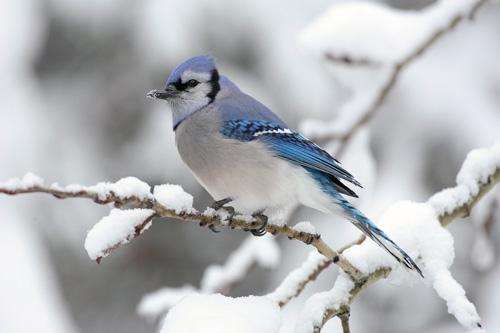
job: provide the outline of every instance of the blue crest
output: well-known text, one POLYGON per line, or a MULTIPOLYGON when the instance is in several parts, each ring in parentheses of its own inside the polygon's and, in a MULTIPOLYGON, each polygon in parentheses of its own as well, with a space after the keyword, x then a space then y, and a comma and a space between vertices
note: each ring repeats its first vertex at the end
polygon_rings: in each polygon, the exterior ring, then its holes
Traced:
POLYGON ((213 57, 209 55, 202 55, 191 58, 187 60, 181 64, 172 72, 167 80, 167 85, 175 82, 179 79, 183 72, 187 70, 195 72, 204 73, 210 73, 216 68, 215 61, 213 57))

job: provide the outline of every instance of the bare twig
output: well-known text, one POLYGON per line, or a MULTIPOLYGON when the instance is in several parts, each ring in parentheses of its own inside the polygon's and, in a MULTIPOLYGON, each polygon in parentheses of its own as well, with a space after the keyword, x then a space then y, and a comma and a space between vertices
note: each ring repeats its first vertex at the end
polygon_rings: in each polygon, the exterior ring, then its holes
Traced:
POLYGON ((337 251, 340 253, 342 253, 349 248, 355 245, 357 245, 361 244, 365 241, 366 237, 367 236, 363 235, 356 240, 344 246, 337 251))
POLYGON ((343 331, 343 333, 350 333, 349 319, 350 317, 350 310, 349 307, 346 311, 338 315, 339 319, 340 318, 343 331))
POLYGON ((497 219, 496 216, 499 203, 498 202, 498 198, 495 198, 491 203, 489 209, 488 215, 485 220, 482 227, 483 227, 484 233, 487 235, 491 235, 492 229, 494 224, 497 219))
POLYGON ((329 61, 336 63, 352 66, 361 66, 376 67, 382 65, 369 59, 362 58, 356 59, 352 57, 350 57, 346 55, 342 56, 338 56, 330 52, 325 53, 325 58, 329 61))

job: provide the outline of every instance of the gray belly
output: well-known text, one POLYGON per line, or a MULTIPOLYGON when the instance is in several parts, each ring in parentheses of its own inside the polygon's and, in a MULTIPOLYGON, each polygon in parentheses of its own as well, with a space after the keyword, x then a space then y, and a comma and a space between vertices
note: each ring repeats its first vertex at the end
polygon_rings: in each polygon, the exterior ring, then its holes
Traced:
POLYGON ((250 212, 271 207, 287 204, 295 197, 294 179, 296 168, 268 153, 258 141, 246 142, 223 138, 218 131, 217 119, 206 112, 200 111, 181 123, 176 131, 176 143, 181 157, 204 188, 217 200, 229 197, 235 201, 230 204, 242 212, 250 212))

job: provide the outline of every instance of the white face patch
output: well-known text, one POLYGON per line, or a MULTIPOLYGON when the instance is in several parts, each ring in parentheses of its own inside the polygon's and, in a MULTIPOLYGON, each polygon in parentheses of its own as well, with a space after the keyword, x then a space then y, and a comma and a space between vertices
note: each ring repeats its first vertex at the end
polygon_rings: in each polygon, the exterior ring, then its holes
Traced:
POLYGON ((184 83, 192 79, 196 80, 200 82, 206 82, 210 80, 211 76, 211 74, 209 73, 203 73, 195 72, 187 70, 188 71, 184 71, 181 75, 181 81, 184 83))
POLYGON ((252 135, 256 137, 257 137, 261 135, 268 134, 292 134, 292 132, 290 129, 286 128, 284 129, 266 130, 257 132, 252 135))

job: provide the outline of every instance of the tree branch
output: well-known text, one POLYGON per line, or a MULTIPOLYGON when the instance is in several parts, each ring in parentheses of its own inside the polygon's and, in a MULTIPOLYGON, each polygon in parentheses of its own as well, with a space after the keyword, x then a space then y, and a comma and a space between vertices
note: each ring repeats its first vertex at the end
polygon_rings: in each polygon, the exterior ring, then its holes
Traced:
MULTIPOLYGON (((320 136, 312 136, 312 140, 317 140, 323 143, 333 140, 337 140, 340 144, 336 153, 342 153, 351 137, 374 116, 386 99, 390 92, 394 87, 399 77, 404 70, 436 43, 439 39, 452 30, 464 19, 472 19, 480 8, 488 1, 486 0, 477 0, 476 4, 472 7, 468 13, 464 14, 459 13, 450 19, 448 23, 438 28, 432 33, 408 55, 395 64, 391 65, 392 69, 385 82, 381 84, 380 88, 378 93, 374 95, 373 101, 369 105, 366 110, 360 112, 357 120, 351 127, 341 134, 326 133, 320 136)), ((339 58, 328 52, 324 55, 328 61, 344 63, 349 65, 368 66, 373 66, 376 64, 368 59, 354 60, 348 57, 343 57, 339 58)))
POLYGON ((284 307, 291 300, 300 294, 309 282, 314 281, 320 273, 332 263, 332 261, 324 256, 313 250, 308 256, 308 257, 301 265, 301 266, 291 271, 275 290, 266 296, 275 301, 280 307, 284 307))
POLYGON ((500 168, 497 168, 493 174, 489 176, 487 182, 481 186, 477 194, 478 195, 473 196, 463 204, 457 207, 450 212, 445 212, 440 215, 439 219, 442 225, 446 226, 450 223, 457 218, 465 217, 469 216, 472 209, 484 196, 486 194, 500 181, 500 168))
POLYGON ((379 280, 388 276, 391 270, 390 268, 386 267, 382 267, 367 276, 362 278, 358 280, 354 280, 354 286, 349 292, 349 296, 346 301, 341 303, 338 307, 334 308, 328 308, 323 314, 322 320, 320 325, 314 327, 313 330, 314 333, 319 333, 324 325, 332 318, 336 316, 340 318, 342 322, 342 326, 345 333, 344 322, 347 319, 342 319, 342 315, 343 317, 347 313, 349 317, 350 309, 350 305, 356 296, 370 285, 379 280))
MULTIPOLYGON (((331 134, 327 134, 319 136, 310 136, 314 140, 318 140, 324 144, 333 140, 338 140, 339 144, 334 154, 338 159, 345 151, 345 149, 352 138, 362 127, 370 121, 385 101, 388 95, 396 83, 401 73, 415 60, 421 56, 441 38, 448 32, 454 29, 459 22, 467 18, 472 20, 478 11, 488 0, 478 0, 467 15, 457 15, 441 28, 435 31, 412 52, 406 57, 399 62, 393 65, 391 72, 386 81, 381 85, 380 89, 367 109, 359 114, 363 115, 357 119, 348 130, 339 136, 331 134)), ((328 61, 337 62, 349 65, 364 66, 377 66, 378 64, 367 59, 360 59, 356 60, 345 56, 339 58, 330 53, 326 53, 325 56, 328 61)), ((448 214, 440 219, 444 227, 458 216, 466 216, 468 212, 466 207, 462 207, 461 209, 455 212, 456 216, 448 214)), ((320 264, 315 267, 310 267, 310 273, 305 276, 312 276, 316 277, 329 266, 320 264)), ((367 237, 361 236, 359 239, 345 246, 337 251, 341 254, 345 250, 355 245, 361 244, 367 237)), ((297 297, 305 287, 313 279, 308 279, 297 284, 297 297)), ((479 201, 484 194, 491 189, 484 189, 485 192, 475 201, 479 201)), ((288 300, 283 304, 287 304, 288 300)))
MULTIPOLYGON (((10 180, 0 185, 0 193, 11 195, 16 195, 30 193, 44 193, 49 194, 59 199, 74 198, 88 198, 99 204, 113 204, 118 207, 130 205, 135 207, 153 209, 155 217, 166 217, 184 221, 197 223, 201 226, 211 226, 228 227, 229 225, 224 216, 208 209, 203 213, 193 209, 178 211, 163 205, 149 193, 142 193, 141 196, 117 193, 113 190, 120 181, 116 183, 102 183, 92 186, 71 185, 65 188, 55 184, 48 186, 44 185, 43 180, 39 179, 35 184, 27 184, 21 180, 10 180), (12 186, 15 182, 19 186, 12 186)), ((348 274, 354 278, 358 278, 363 275, 339 253, 328 246, 321 238, 319 234, 313 234, 297 230, 286 225, 278 225, 268 224, 264 230, 274 235, 282 235, 315 247, 319 253, 330 259, 348 274)), ((252 217, 236 214, 231 221, 230 227, 247 231, 259 229, 261 225, 261 221, 252 217)), ((108 253, 117 248, 119 244, 104 252, 108 253)), ((150 187, 136 178, 133 182, 138 182, 145 186, 150 187)), ((32 175, 26 175, 31 177, 36 177, 32 175)))
MULTIPOLYGON (((445 227, 459 217, 466 217, 481 198, 492 189, 500 182, 500 166, 499 164, 483 182, 479 181, 478 184, 479 190, 474 194, 471 193, 467 200, 462 204, 458 205, 448 212, 444 212, 438 215, 438 219, 441 225, 445 227)), ((382 267, 371 273, 358 279, 353 279, 355 285, 349 292, 349 297, 347 302, 343 303, 344 306, 349 306, 357 295, 368 286, 389 275, 391 271, 391 267, 382 267)), ((337 308, 330 308, 325 311, 321 325, 314 327, 314 332, 318 333, 327 321, 335 316, 339 316, 341 307, 337 308)), ((440 192, 436 195, 458 189, 462 184, 452 189, 446 189, 440 192)), ((351 246, 359 245, 357 243, 353 243, 351 246)), ((429 199, 430 202, 434 196, 429 199)))

